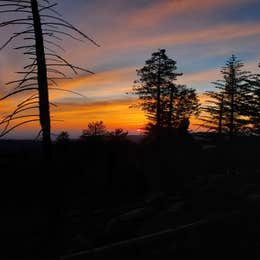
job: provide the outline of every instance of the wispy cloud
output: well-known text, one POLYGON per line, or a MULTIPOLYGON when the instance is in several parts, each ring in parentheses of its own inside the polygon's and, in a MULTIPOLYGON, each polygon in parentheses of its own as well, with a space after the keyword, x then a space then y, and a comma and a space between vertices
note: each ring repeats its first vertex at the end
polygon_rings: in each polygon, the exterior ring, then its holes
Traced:
MULTIPOLYGON (((119 96, 125 96, 127 91, 131 90, 133 82, 136 76, 135 68, 129 67, 131 68, 122 68, 104 71, 93 75, 80 76, 72 80, 66 81, 60 83, 60 88, 63 89, 77 92, 86 97, 86 101, 91 101, 92 98, 99 99, 103 99, 106 97, 112 97, 113 100, 113 94, 115 97, 119 96)), ((63 98, 73 96, 73 94, 59 91, 53 91, 50 98, 54 101, 58 101, 63 98)))
MULTIPOLYGON (((217 26, 214 26, 210 28, 194 30, 194 29, 183 31, 173 31, 169 33, 147 36, 146 35, 131 39, 126 38, 119 44, 120 48, 132 50, 136 48, 155 48, 159 46, 172 46, 184 44, 186 45, 189 44, 191 45, 199 43, 209 43, 219 41, 223 41, 233 39, 237 39, 251 36, 260 35, 260 21, 259 23, 241 24, 229 24, 217 26)), ((116 50, 117 46, 111 44, 110 48, 116 50)))
POLYGON ((206 0, 165 0, 163 1, 159 1, 155 4, 146 9, 138 11, 131 16, 128 20, 129 27, 145 27, 153 25, 157 25, 161 23, 169 17, 173 17, 177 15, 182 15, 191 16, 195 13, 199 13, 208 12, 212 10, 216 11, 220 8, 227 8, 231 6, 237 6, 256 2, 256 0, 214 0, 210 1, 206 0))

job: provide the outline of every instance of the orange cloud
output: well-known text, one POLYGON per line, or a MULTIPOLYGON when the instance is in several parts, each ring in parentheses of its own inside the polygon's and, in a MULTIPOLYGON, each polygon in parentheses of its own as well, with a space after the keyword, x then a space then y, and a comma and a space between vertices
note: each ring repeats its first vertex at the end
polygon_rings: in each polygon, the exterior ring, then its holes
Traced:
POLYGON ((115 100, 112 102, 101 102, 86 104, 62 104, 59 109, 55 109, 52 113, 54 119, 63 120, 65 121, 61 122, 53 122, 53 127, 54 131, 70 129, 71 130, 82 130, 86 127, 89 122, 93 121, 102 120, 108 128, 108 129, 112 129, 120 127, 126 130, 133 131, 145 125, 146 121, 145 115, 141 110, 135 109, 130 109, 129 106, 136 102, 131 99, 125 100, 115 100))
MULTIPOLYGON (((119 127, 129 131, 131 133, 135 133, 138 128, 142 128, 146 125, 147 121, 145 114, 141 109, 128 107, 136 103, 136 99, 128 99, 123 99, 108 101, 91 102, 86 104, 70 103, 59 103, 58 108, 52 108, 51 114, 52 122, 52 133, 58 133, 63 130, 80 135, 81 131, 86 128, 87 124, 92 121, 102 120, 110 131, 119 127)), ((22 133, 31 132, 33 133, 32 138, 36 137, 37 132, 40 128, 38 123, 36 122, 23 126, 14 132, 14 134, 18 135, 22 133)), ((197 118, 193 117, 191 119, 190 130, 196 130, 200 122, 197 118)), ((204 94, 200 94, 199 97, 201 102, 205 101, 206 97, 204 94)))
MULTIPOLYGON (((112 95, 123 95, 127 92, 132 89, 132 83, 136 76, 135 68, 123 68, 100 72, 96 74, 92 75, 87 75, 78 77, 74 79, 61 82, 60 81, 59 88, 71 91, 75 91, 85 96, 87 99, 85 100, 86 102, 94 96, 95 98, 99 97, 101 98, 105 96, 112 95)), ((56 101, 62 98, 69 97, 74 97, 73 93, 51 90, 50 95, 51 100, 55 102, 56 101)))

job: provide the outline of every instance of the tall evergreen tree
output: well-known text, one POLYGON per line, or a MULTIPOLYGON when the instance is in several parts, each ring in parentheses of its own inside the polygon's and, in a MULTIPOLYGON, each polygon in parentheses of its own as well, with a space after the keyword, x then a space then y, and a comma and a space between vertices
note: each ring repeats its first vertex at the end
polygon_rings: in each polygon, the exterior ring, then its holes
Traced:
POLYGON ((159 49, 158 51, 153 53, 151 58, 145 62, 145 66, 137 71, 139 79, 135 81, 135 84, 133 88, 133 93, 139 96, 140 101, 140 105, 147 114, 148 119, 155 123, 159 127, 163 127, 163 116, 165 112, 165 99, 169 94, 169 86, 172 86, 174 80, 176 80, 178 75, 179 76, 183 74, 177 72, 176 61, 167 57, 165 49, 159 49))
POLYGON ((251 91, 249 83, 247 82, 250 77, 250 72, 242 70, 244 65, 234 54, 227 61, 221 72, 223 76, 223 80, 219 80, 213 83, 218 90, 209 92, 207 94, 210 99, 207 103, 208 104, 202 108, 207 114, 201 119, 205 122, 205 126, 215 130, 219 133, 225 132, 231 137, 240 132, 246 131, 249 127, 250 122, 249 118, 250 116, 249 111, 251 96, 251 91))
POLYGON ((250 123, 252 127, 252 132, 257 133, 255 134, 260 134, 260 75, 256 75, 251 79, 247 82, 250 84, 251 88, 251 99, 249 104, 250 122, 250 123))

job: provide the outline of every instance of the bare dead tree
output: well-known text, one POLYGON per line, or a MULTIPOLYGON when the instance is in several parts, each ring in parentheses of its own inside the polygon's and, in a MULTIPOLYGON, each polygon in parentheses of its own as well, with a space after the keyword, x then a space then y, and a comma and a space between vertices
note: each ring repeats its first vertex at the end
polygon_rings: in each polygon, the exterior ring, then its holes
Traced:
MULTIPOLYGON (((20 94, 25 96, 22 101, 18 103, 14 111, 3 117, 0 123, 1 130, 0 137, 4 136, 18 127, 31 122, 40 122, 41 129, 44 158, 49 162, 52 156, 51 139, 51 129, 50 106, 55 105, 49 101, 49 90, 57 90, 75 92, 58 88, 58 80, 69 79, 68 73, 78 74, 79 72, 92 73, 92 72, 83 68, 73 65, 57 52, 63 49, 60 43, 63 37, 68 37, 80 41, 88 40, 98 47, 97 43, 65 20, 62 17, 55 9, 57 4, 47 0, 0 0, 0 14, 6 14, 11 18, 0 23, 0 28, 14 26, 19 28, 0 46, 0 50, 6 47, 14 41, 16 44, 13 49, 20 50, 28 59, 28 63, 24 66, 23 70, 17 73, 22 77, 7 83, 11 90, 8 94, 0 98, 1 101, 20 94)), ((59 173, 52 174, 52 170, 49 163, 44 163, 39 167, 38 172, 39 178, 43 184, 47 191, 44 195, 44 205, 46 205, 48 221, 48 226, 47 233, 48 239, 43 239, 43 244, 44 252, 38 252, 45 259, 58 259, 61 250, 60 245, 62 242, 62 207, 63 203, 62 192, 62 185, 59 173)))
POLYGON ((15 95, 23 93, 30 93, 23 101, 19 103, 14 111, 6 116, 0 121, 0 125, 4 128, 0 133, 0 137, 4 136, 19 126, 36 121, 40 121, 44 156, 47 159, 51 158, 51 132, 50 105, 55 105, 49 102, 49 90, 63 90, 57 87, 57 80, 64 79, 69 79, 64 69, 70 69, 75 75, 79 72, 92 73, 92 72, 83 68, 74 65, 58 54, 57 50, 64 50, 58 41, 62 40, 61 36, 70 38, 80 41, 88 40, 94 45, 99 46, 97 43, 70 23, 63 19, 61 15, 55 10, 57 4, 49 0, 0 0, 0 14, 6 13, 11 15, 15 13, 15 18, 0 23, 0 28, 11 26, 15 25, 21 27, 18 32, 14 32, 0 47, 0 51, 15 40, 22 40, 22 44, 13 48, 17 50, 22 50, 24 55, 28 57, 29 64, 24 66, 23 70, 17 73, 23 76, 19 79, 6 83, 12 87, 11 92, 0 98, 1 101, 15 95), (28 114, 28 110, 33 112, 28 114))

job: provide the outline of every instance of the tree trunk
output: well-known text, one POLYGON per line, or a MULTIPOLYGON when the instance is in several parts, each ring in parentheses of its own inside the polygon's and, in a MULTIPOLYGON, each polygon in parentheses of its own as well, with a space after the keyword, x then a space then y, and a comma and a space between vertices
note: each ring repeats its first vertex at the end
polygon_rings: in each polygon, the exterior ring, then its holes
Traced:
POLYGON ((46 63, 44 46, 44 42, 41 23, 37 0, 31 0, 31 4, 33 19, 35 38, 35 46, 37 65, 38 90, 39 96, 39 106, 40 122, 42 133, 42 146, 44 159, 44 163, 39 170, 40 177, 46 188, 45 203, 43 206, 47 211, 48 228, 46 232, 47 239, 43 243, 43 249, 42 256, 46 259, 58 259, 60 252, 60 245, 61 243, 59 235, 60 231, 60 214, 59 209, 60 205, 59 194, 59 190, 60 184, 58 179, 59 173, 55 172, 55 174, 52 173, 53 165, 51 165, 52 153, 51 135, 50 114, 49 107, 48 84, 47 70, 46 63))
POLYGON ((171 128, 172 126, 173 109, 173 94, 174 88, 172 85, 170 88, 170 101, 169 108, 168 123, 168 127, 171 128))
POLYGON ((234 111, 235 113, 234 104, 234 97, 236 89, 235 74, 234 64, 233 66, 232 64, 231 73, 231 101, 230 120, 229 135, 231 140, 234 134, 234 111))
POLYGON ((50 160, 52 156, 51 139, 51 134, 50 117, 49 106, 48 85, 47 70, 46 65, 44 45, 41 23, 38 6, 37 0, 31 0, 31 5, 33 18, 35 38, 35 43, 36 55, 38 71, 38 83, 39 101, 39 105, 40 121, 42 132, 43 139, 42 140, 44 158, 47 160, 50 160))
POLYGON ((224 97, 223 94, 221 98, 220 109, 219 118, 218 133, 220 135, 222 135, 222 123, 223 117, 224 101, 224 97))
POLYGON ((161 58, 159 57, 158 71, 157 86, 157 108, 156 115, 157 127, 160 128, 161 126, 161 58))

